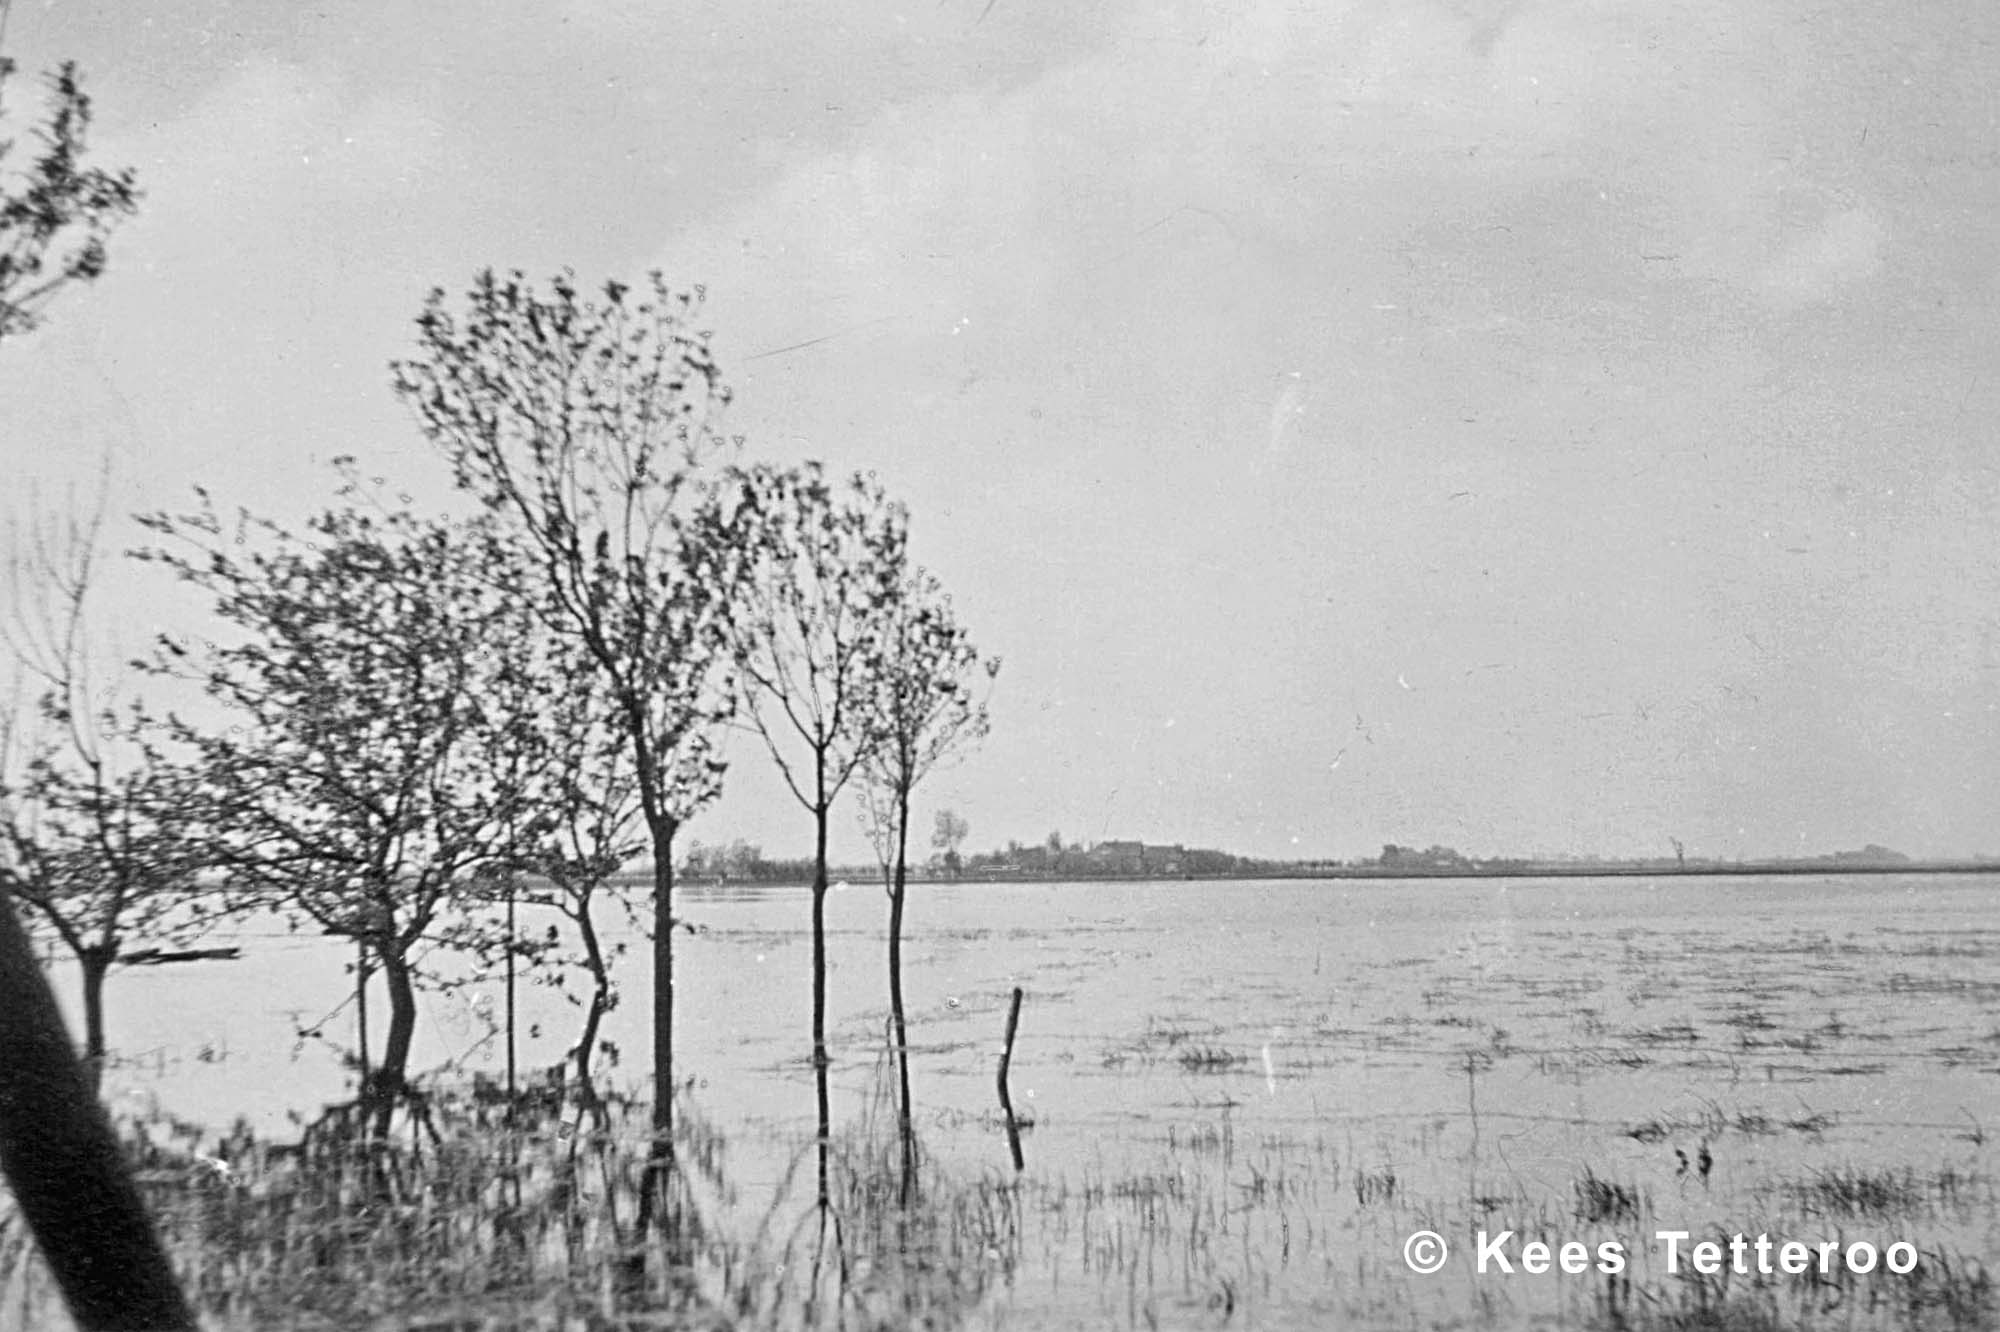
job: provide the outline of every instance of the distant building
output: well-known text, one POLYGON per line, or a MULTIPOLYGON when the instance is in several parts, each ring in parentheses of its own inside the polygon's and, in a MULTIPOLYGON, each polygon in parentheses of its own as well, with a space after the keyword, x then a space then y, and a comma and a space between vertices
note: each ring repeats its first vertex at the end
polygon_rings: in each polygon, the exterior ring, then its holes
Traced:
POLYGON ((1085 854, 1091 870, 1099 873, 1118 874, 1134 874, 1143 872, 1145 848, 1142 842, 1113 840, 1098 843, 1085 854))
POLYGON ((1423 850, 1386 843, 1378 863, 1386 869, 1434 872, 1461 868, 1467 865, 1465 858, 1452 848, 1436 845, 1423 850))
POLYGON ((1111 840, 1098 843, 1084 855, 1091 872, 1103 874, 1178 874, 1183 872, 1187 854, 1182 845, 1150 845, 1134 840, 1111 840))
POLYGON ((1858 851, 1842 851, 1834 853, 1829 859, 1837 863, 1871 865, 1902 865, 1912 863, 1909 856, 1884 846, 1871 843, 1858 851))

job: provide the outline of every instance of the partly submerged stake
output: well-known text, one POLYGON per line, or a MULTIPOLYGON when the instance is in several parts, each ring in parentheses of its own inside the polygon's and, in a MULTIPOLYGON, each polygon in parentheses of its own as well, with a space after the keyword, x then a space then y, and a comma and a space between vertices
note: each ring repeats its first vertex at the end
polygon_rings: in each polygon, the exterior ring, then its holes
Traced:
POLYGON ((1011 1102, 1007 1078, 1024 990, 1018 986, 1013 989, 1011 1003, 997 1075, 998 1092, 1004 1116, 1012 1161, 1017 1172, 1024 1170, 1024 1159, 1020 1142, 1018 1125, 1011 1102))

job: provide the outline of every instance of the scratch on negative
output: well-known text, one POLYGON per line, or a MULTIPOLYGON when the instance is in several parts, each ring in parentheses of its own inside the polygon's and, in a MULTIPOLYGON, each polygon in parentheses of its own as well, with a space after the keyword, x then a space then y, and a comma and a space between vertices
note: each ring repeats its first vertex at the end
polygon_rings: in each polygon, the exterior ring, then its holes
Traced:
POLYGON ((885 315, 868 321, 799 342, 753 354, 744 358, 745 362, 768 358, 812 347, 885 322, 894 317, 885 315))

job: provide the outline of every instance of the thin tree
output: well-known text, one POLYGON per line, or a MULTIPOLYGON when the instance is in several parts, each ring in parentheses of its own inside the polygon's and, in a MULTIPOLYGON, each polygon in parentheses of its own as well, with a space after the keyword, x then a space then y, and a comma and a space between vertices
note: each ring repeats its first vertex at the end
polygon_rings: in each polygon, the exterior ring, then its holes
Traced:
MULTIPOLYGON (((140 812, 139 794, 159 785, 157 773, 116 771, 110 753, 113 735, 128 740, 127 719, 114 716, 91 694, 84 610, 103 527, 103 484, 87 517, 53 521, 36 514, 16 537, 7 568, 11 607, 5 635, 16 665, 31 679, 32 701, 17 696, 0 727, 0 823, 4 823, 12 895, 35 910, 77 958, 83 979, 87 1061, 93 1088, 105 1057, 101 987, 128 931, 156 923, 133 920, 133 908, 149 914, 165 897, 161 843, 140 812)), ((21 142, 0 129, 0 341, 34 330, 62 288, 99 277, 108 263, 108 235, 135 212, 138 197, 133 172, 84 165, 91 107, 73 63, 65 63, 46 79, 52 102, 30 134, 34 146, 23 169, 12 169, 21 142)), ((0 53, 0 108, 18 66, 0 53)), ((0 37, 8 7, 0 1, 0 37)))
POLYGON ((123 698, 117 681, 95 678, 88 601, 97 575, 104 510, 102 481, 96 501, 85 516, 34 514, 16 531, 6 568, 10 606, 0 628, 17 674, 15 706, 0 718, 0 891, 22 905, 66 950, 78 966, 84 1022, 84 1053, 91 1086, 98 1086, 108 1051, 104 1007, 105 982, 135 942, 183 945, 214 923, 226 907, 216 894, 199 892, 199 857, 187 834, 184 770, 166 758, 135 700, 123 698))
POLYGON ((602 1021, 618 1001, 611 963, 625 945, 607 945, 597 925, 596 908, 607 896, 634 915, 619 875, 647 849, 630 755, 604 704, 605 684, 574 640, 551 636, 527 608, 534 593, 532 576, 482 523, 490 556, 487 590, 517 608, 519 635, 491 644, 489 651, 508 656, 507 680, 540 704, 516 719, 515 767, 527 785, 514 810, 525 821, 506 835, 513 855, 482 880, 488 904, 497 910, 470 918, 456 941, 483 960, 503 956, 511 977, 516 963, 584 1009, 581 1032, 555 1073, 567 1079, 571 1067, 581 1107, 603 1121, 592 1074, 602 1021), (516 929, 514 907, 551 908, 567 922, 574 947, 556 927, 530 933, 516 929), (589 988, 581 1000, 570 992, 571 974, 584 972, 589 988))
MULTIPOLYGON (((149 910, 163 899, 155 846, 135 801, 147 778, 112 770, 105 733, 125 730, 89 693, 84 609, 103 520, 103 486, 87 519, 52 522, 37 515, 8 556, 11 611, 5 634, 15 662, 32 680, 33 701, 16 698, 0 729, 0 818, 7 843, 5 877, 14 897, 35 909, 76 957, 83 977, 87 1067, 94 1088, 103 1062, 102 986, 128 928, 153 924, 130 919, 135 899, 149 910)), ((24 169, 10 172, 21 144, 0 129, 0 342, 36 329, 49 303, 68 284, 94 280, 106 269, 109 233, 137 210, 134 173, 86 166, 84 160, 91 109, 74 64, 65 63, 47 78, 52 103, 30 134, 35 147, 24 169)), ((0 53, 0 108, 18 66, 0 53)), ((8 7, 0 2, 0 36, 8 7)))
POLYGON ((212 859, 240 889, 361 946, 385 979, 391 1009, 385 1046, 363 1098, 364 1117, 382 1134, 404 1094, 416 1019, 420 945, 482 942, 478 920, 463 909, 480 898, 484 878, 517 865, 523 839, 538 834, 531 805, 536 767, 535 682, 500 645, 519 641, 531 628, 519 605, 493 590, 494 548, 482 532, 462 526, 343 507, 317 516, 303 538, 247 516, 226 525, 204 494, 197 512, 141 520, 169 543, 141 552, 212 596, 214 615, 237 636, 198 654, 163 637, 155 668, 198 680, 221 717, 207 726, 174 718, 175 736, 201 755, 200 803, 212 859))
MULTIPOLYGON (((899 1092, 898 1111, 903 1170, 901 1197, 906 1206, 913 1197, 917 1165, 909 1069, 907 1025, 902 982, 902 937, 906 897, 911 794, 917 784, 947 757, 984 737, 990 724, 979 683, 997 677, 999 658, 980 659, 936 577, 918 568, 901 580, 885 615, 868 706, 873 734, 862 766, 864 796, 888 872, 888 975, 899 1092)), ((965 824, 947 811, 940 811, 939 830, 951 827, 962 840, 965 824)))
POLYGON ((538 961, 559 963, 552 982, 561 987, 563 974, 572 966, 583 970, 589 985, 581 1031, 567 1058, 573 1066, 577 1095, 584 1110, 602 1121, 602 1106, 593 1083, 593 1064, 603 1020, 616 1006, 618 995, 612 972, 612 955, 597 927, 594 911, 600 899, 609 896, 628 906, 617 877, 626 866, 645 852, 647 845, 629 752, 601 704, 604 684, 587 663, 557 662, 546 693, 547 710, 542 719, 549 759, 534 806, 544 832, 528 844, 521 866, 541 881, 528 890, 525 901, 557 910, 575 933, 577 952, 562 957, 541 949, 538 961))
POLYGON ((538 291, 519 273, 503 278, 488 269, 475 279, 457 316, 435 290, 418 322, 419 354, 393 366, 394 384, 432 444, 452 466, 458 486, 481 501, 534 582, 533 607, 547 629, 576 643, 604 684, 607 719, 628 749, 653 864, 653 1146, 640 1195, 641 1229, 671 1215, 657 1205, 673 1172, 673 846, 681 827, 719 794, 724 769, 715 734, 734 712, 724 614, 741 562, 700 538, 714 526, 695 522, 714 480, 711 471, 737 449, 716 427, 729 396, 696 318, 702 293, 676 293, 655 272, 645 295, 614 281, 593 300, 566 273, 538 291))
MULTIPOLYGON (((77 1323, 86 1332, 136 1326, 175 1332, 196 1327, 107 1121, 70 1043, 54 999, 6 893, 0 893, 0 1067, 8 1070, 5 1094, 0 1096, 0 1166, 77 1323)), ((48 126, 37 131, 45 151, 21 180, 11 183, 0 174, 0 343, 35 326, 46 303, 67 281, 89 281, 104 269, 104 235, 135 206, 131 175, 80 169, 88 110, 71 65, 57 76, 58 107, 48 126), (80 235, 81 250, 67 248, 80 235)), ((0 98, 16 66, 0 54, 0 98)), ((13 145, 0 130, 0 170, 13 145)), ((4 36, 7 0, 0 0, 0 36, 4 36)))
POLYGON ((725 517, 755 556, 757 576, 736 605, 738 668, 747 688, 749 724, 762 738, 788 789, 815 820, 814 867, 811 891, 812 953, 812 1034, 817 1106, 819 1204, 829 1206, 828 1153, 831 1126, 826 1037, 825 899, 828 888, 827 849, 830 810, 877 738, 871 706, 883 660, 889 616, 905 569, 906 519, 902 506, 889 502, 877 483, 858 475, 839 487, 828 482, 817 462, 793 469, 757 468, 739 473, 734 504, 725 517))

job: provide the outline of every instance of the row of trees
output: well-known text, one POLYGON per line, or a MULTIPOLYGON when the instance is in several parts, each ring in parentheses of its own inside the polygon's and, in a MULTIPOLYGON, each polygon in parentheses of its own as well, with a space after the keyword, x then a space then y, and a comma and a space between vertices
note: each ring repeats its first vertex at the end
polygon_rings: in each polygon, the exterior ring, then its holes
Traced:
MULTIPOLYGON (((587 293, 565 274, 544 285, 485 271, 457 303, 434 291, 417 323, 417 352, 392 366, 393 386, 468 502, 452 512, 421 512, 344 463, 334 502, 298 529, 226 507, 202 490, 188 509, 143 515, 149 543, 132 554, 203 594, 214 627, 199 638, 162 633, 121 678, 101 677, 87 610, 101 571, 105 510, 34 519, 15 533, 6 634, 20 682, 0 733, 0 887, 60 941, 82 969, 88 1055, 104 1058, 103 981, 137 946, 183 941, 232 911, 272 907, 354 944, 391 1001, 386 1041, 363 1098, 383 1130, 404 1087, 428 951, 573 964, 590 980, 574 1070, 587 1096, 597 1028, 617 995, 595 912, 632 863, 649 862, 655 1152, 641 1204, 642 1224, 659 1211, 673 1167, 674 851, 681 830, 721 793, 725 728, 756 734, 814 828, 812 1026, 824 1201, 828 1132, 824 909, 829 821, 843 792, 858 784, 885 872, 891 1005, 902 1046, 900 951, 912 790, 941 762, 986 731, 984 698, 999 662, 978 655, 938 581, 909 558, 907 514, 873 477, 748 462, 719 424, 729 397, 698 321, 702 293, 613 283, 587 293), (494 907, 518 901, 552 908, 570 923, 565 943, 524 945, 494 907)), ((0 220, 0 334, 25 330, 53 281, 47 259, 66 240, 82 248, 53 275, 86 280, 103 267, 103 231, 133 202, 129 179, 80 174, 74 145, 45 170, 59 182, 0 220)))

